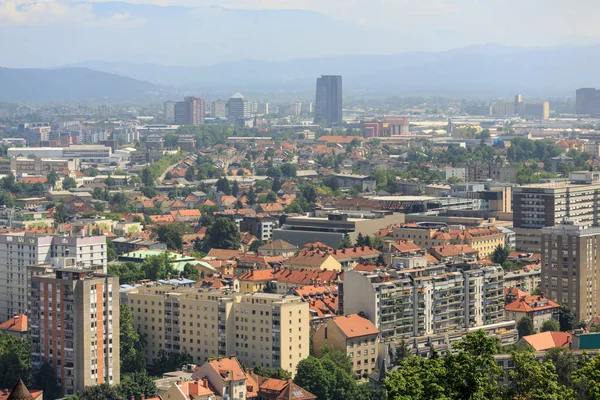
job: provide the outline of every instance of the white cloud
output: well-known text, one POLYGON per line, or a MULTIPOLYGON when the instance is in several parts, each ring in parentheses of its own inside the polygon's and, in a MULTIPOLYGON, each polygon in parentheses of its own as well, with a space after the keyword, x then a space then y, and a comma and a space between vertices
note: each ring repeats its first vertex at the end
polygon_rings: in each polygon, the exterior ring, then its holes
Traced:
POLYGON ((3 23, 17 25, 50 25, 58 23, 68 23, 76 25, 103 26, 108 26, 112 27, 121 26, 137 26, 143 23, 143 20, 135 18, 128 14, 115 14, 104 17, 99 17, 94 14, 92 5, 84 3, 71 3, 59 0, 39 0, 35 1, 27 0, 0 0, 0 21, 3 23))

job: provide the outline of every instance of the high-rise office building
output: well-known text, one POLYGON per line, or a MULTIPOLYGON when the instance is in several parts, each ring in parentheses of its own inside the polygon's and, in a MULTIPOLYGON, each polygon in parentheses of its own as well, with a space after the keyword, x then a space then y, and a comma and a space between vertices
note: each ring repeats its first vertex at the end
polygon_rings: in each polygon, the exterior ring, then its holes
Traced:
POLYGON ((576 224, 583 226, 598 226, 600 221, 596 210, 599 206, 600 186, 600 173, 583 171, 570 173, 570 182, 560 181, 556 182, 526 185, 513 188, 513 229, 516 233, 516 245, 519 250, 537 253, 541 250, 540 235, 540 229, 553 226, 561 222, 564 218, 568 218, 576 224))
POLYGON ((89 270, 71 269, 58 269, 49 274, 34 276, 31 283, 29 322, 32 340, 32 363, 35 369, 45 360, 53 366, 56 372, 57 382, 60 386, 62 394, 68 395, 81 391, 88 386, 120 383, 119 323, 119 277, 95 273, 89 270))
POLYGON ((559 225, 542 229, 542 291, 549 298, 561 304, 566 304, 575 314, 578 320, 590 320, 600 312, 598 305, 598 295, 600 288, 600 236, 600 228, 588 228, 579 226, 565 218, 559 225))
POLYGON ((227 114, 227 108, 226 103, 222 100, 217 100, 213 102, 212 115, 213 118, 222 118, 222 119, 226 118, 227 114))
POLYGON ((203 99, 195 97, 186 97, 183 102, 176 102, 174 109, 174 123, 178 125, 200 125, 204 124, 205 108, 205 104, 203 99))
POLYGON ((251 117, 252 113, 252 105, 241 93, 236 93, 229 99, 227 105, 228 117, 232 119, 246 119, 251 117))
POLYGON ((106 236, 78 237, 69 237, 46 235, 38 235, 21 232, 0 235, 0 321, 4 321, 18 314, 27 312, 27 294, 28 280, 27 267, 45 264, 52 264, 52 260, 63 257, 75 258, 75 266, 83 268, 90 268, 106 272, 107 262, 106 236))
POLYGON ((576 91, 576 114, 581 115, 586 115, 595 116, 600 115, 600 90, 593 88, 581 88, 576 91))
POLYGON ((342 77, 338 75, 324 75, 317 79, 316 96, 314 111, 315 114, 314 123, 325 123, 329 127, 337 126, 341 125, 343 121, 342 116, 342 77))
POLYGON ((132 310, 134 318, 134 327, 147 337, 146 357, 149 363, 156 357, 160 349, 164 349, 168 354, 186 351, 193 357, 194 363, 201 364, 213 356, 222 357, 235 354, 238 359, 249 367, 257 365, 269 368, 282 368, 294 374, 298 363, 309 355, 310 316, 309 305, 297 296, 256 293, 251 294, 189 288, 176 289, 169 286, 139 287, 126 293, 123 298, 132 310))

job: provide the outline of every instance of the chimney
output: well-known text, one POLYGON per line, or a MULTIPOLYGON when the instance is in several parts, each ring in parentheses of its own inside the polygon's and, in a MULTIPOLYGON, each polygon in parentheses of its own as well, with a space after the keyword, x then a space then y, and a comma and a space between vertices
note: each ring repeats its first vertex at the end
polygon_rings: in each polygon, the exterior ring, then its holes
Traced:
POLYGON ((202 386, 206 388, 210 387, 209 386, 209 382, 207 378, 203 378, 202 381, 202 386))

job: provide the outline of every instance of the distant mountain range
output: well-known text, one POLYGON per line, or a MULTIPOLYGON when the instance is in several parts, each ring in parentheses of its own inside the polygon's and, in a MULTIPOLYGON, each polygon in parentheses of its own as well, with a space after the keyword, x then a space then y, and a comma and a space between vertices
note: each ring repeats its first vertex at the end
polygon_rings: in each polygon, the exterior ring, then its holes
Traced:
POLYGON ((520 92, 526 99, 570 96, 574 97, 577 87, 600 87, 600 45, 547 48, 519 48, 496 45, 481 45, 441 52, 416 52, 393 55, 373 55, 343 56, 294 60, 277 62, 263 61, 237 61, 208 66, 190 67, 96 61, 89 61, 53 69, 14 69, 0 68, 0 101, 102 101, 175 99, 187 93, 209 98, 226 98, 238 91, 255 98, 261 94, 272 97, 283 94, 311 99, 314 94, 316 78, 323 74, 341 74, 344 79, 345 96, 360 97, 431 95, 490 98, 511 96, 520 92))
POLYGON ((238 61, 198 67, 167 66, 152 64, 118 63, 99 61, 86 61, 75 66, 127 76, 161 85, 168 85, 192 91, 240 91, 313 91, 316 78, 322 74, 343 74, 345 94, 372 95, 416 95, 420 94, 458 96, 508 96, 518 92, 531 97, 574 95, 577 87, 600 86, 600 45, 578 46, 547 48, 519 48, 491 44, 457 49, 443 52, 415 52, 392 55, 374 55, 342 56, 273 62, 265 61, 238 61))
POLYGON ((83 102, 98 101, 141 100, 160 96, 164 89, 154 84, 131 78, 84 68, 34 69, 16 69, 0 68, 0 101, 46 102, 57 101, 79 101, 83 102))

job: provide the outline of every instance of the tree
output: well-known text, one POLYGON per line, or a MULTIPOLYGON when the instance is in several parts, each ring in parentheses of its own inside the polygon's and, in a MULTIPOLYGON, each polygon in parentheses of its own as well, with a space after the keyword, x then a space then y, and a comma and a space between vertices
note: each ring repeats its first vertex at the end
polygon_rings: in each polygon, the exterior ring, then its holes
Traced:
POLYGON ((56 209, 53 216, 55 221, 58 223, 64 223, 68 215, 63 204, 59 204, 56 208, 56 209))
POLYGON ((531 317, 525 316, 520 319, 517 325, 517 329, 519 334, 519 337, 522 338, 522 337, 535 334, 536 330, 535 330, 533 321, 531 317))
POLYGON ((237 181, 234 181, 232 185, 231 191, 231 195, 235 197, 237 197, 239 193, 239 185, 237 181))
POLYGON ((552 318, 543 323, 540 330, 541 332, 545 332, 549 331, 552 332, 556 332, 560 331, 560 323, 556 320, 552 318))
POLYGON ((55 171, 51 171, 47 176, 47 180, 50 187, 53 188, 55 187, 56 183, 59 179, 59 178, 58 174, 55 171))
POLYGON ((123 263, 113 263, 108 266, 108 273, 119 277, 119 284, 132 284, 136 282, 141 280, 146 279, 146 273, 142 268, 142 264, 139 264, 131 262, 127 262, 123 263))
POLYGON ((571 331, 574 329, 577 323, 575 315, 571 309, 565 304, 561 304, 559 308, 559 312, 558 313, 559 317, 560 331, 564 332, 571 331))
POLYGON ((34 377, 34 382, 33 386, 38 389, 44 391, 44 399, 49 400, 54 400, 60 397, 60 388, 57 383, 56 376, 56 372, 53 366, 44 359, 38 371, 34 377))
POLYGON ((0 388, 12 388, 21 378, 27 386, 31 384, 31 347, 28 340, 23 339, 12 336, 0 331, 0 388))
POLYGON ((502 246, 503 245, 498 245, 492 254, 492 260, 494 263, 503 265, 506 262, 511 251, 510 247, 502 246))
POLYGON ((341 249, 348 248, 352 247, 352 243, 350 238, 348 234, 346 234, 348 233, 344 234, 343 238, 340 243, 339 248, 341 249))
POLYGON ((586 363, 578 370, 573 372, 572 379, 574 384, 579 388, 579 399, 600 399, 600 355, 597 355, 586 363))
POLYGON ((344 353, 329 346, 324 346, 320 348, 321 360, 326 360, 328 359, 334 362, 336 366, 344 371, 349 375, 353 375, 353 364, 351 359, 344 353))
POLYGON ((259 248, 265 244, 267 244, 262 240, 256 240, 250 245, 249 250, 255 253, 257 253, 259 248))
POLYGON ((120 330, 119 334, 120 342, 120 355, 121 373, 125 374, 145 371, 146 366, 145 351, 145 339, 134 328, 133 314, 128 305, 124 303, 120 303, 120 330))
POLYGON ((283 176, 283 177, 290 178, 296 177, 297 171, 297 166, 293 164, 287 163, 282 165, 281 165, 280 169, 283 176))
POLYGON ((575 397, 573 391, 559 385, 558 383, 554 365, 551 361, 537 361, 535 357, 535 353, 531 351, 515 352, 511 355, 514 362, 514 368, 509 371, 509 379, 512 385, 511 392, 511 398, 533 400, 557 400, 575 397))
POLYGON ((100 385, 94 386, 87 386, 80 395, 79 393, 77 397, 80 400, 125 400, 125 398, 119 391, 117 386, 112 386, 106 383, 100 385))
POLYGON ((571 350, 563 347, 555 347, 546 351, 545 354, 544 360, 550 361, 554 364, 557 374, 559 384, 564 386, 573 387, 572 378, 573 373, 579 368, 578 362, 571 350))
POLYGON ((331 374, 326 371, 320 360, 310 355, 309 357, 299 362, 297 366, 297 372, 294 379, 294 383, 307 390, 314 395, 320 400, 325 400, 330 399, 331 387, 330 389, 331 374))
POLYGON ((140 400, 142 397, 149 398, 154 397, 158 392, 154 380, 149 376, 145 370, 125 375, 118 386, 119 392, 127 399, 131 399, 133 396, 136 400, 140 400))
POLYGON ((286 380, 291 377, 291 373, 281 368, 277 368, 273 369, 261 367, 259 364, 254 367, 254 374, 264 377, 277 379, 286 380))
POLYGON ((248 205, 254 205, 256 202, 256 194, 253 187, 251 187, 246 194, 247 201, 248 205))
POLYGON ((2 184, 3 188, 8 191, 12 192, 15 186, 16 180, 15 175, 11 172, 3 179, 2 184))
POLYGON ((483 329, 476 332, 468 333, 463 340, 453 346, 459 353, 447 355, 445 359, 445 367, 449 375, 446 380, 446 387, 455 399, 499 399, 498 381, 503 373, 502 367, 498 366, 493 356, 499 347, 499 338, 489 337, 483 329))
POLYGON ((323 185, 330 188, 334 192, 340 188, 339 182, 337 178, 333 176, 330 176, 323 179, 323 185))
POLYGON ((277 193, 281 188, 281 181, 279 177, 275 177, 273 180, 272 186, 271 187, 271 191, 277 193))
POLYGON ((152 187, 150 186, 142 186, 140 189, 143 195, 149 198, 152 198, 158 195, 158 191, 152 187))
POLYGON ((204 247, 206 252, 213 248, 235 250, 240 248, 241 235, 236 224, 230 218, 217 218, 212 225, 208 228, 204 242, 204 247))
POLYGON ((153 361, 151 369, 150 367, 150 372, 152 376, 162 376, 165 372, 169 372, 181 369, 184 364, 193 364, 193 357, 188 353, 184 351, 179 353, 172 353, 167 356, 163 348, 158 351, 157 357, 153 361))
POLYGON ((63 179, 62 186, 64 190, 67 190, 78 187, 77 186, 77 184, 74 178, 70 177, 66 177, 63 179))
POLYGON ((229 180, 225 177, 219 179, 216 183, 216 190, 225 194, 226 195, 231 195, 231 188, 229 180))
POLYGON ((272 191, 270 191, 267 195, 265 200, 266 200, 267 203, 273 203, 277 201, 277 195, 272 191))
POLYGON ((112 241, 108 241, 110 242, 107 242, 107 259, 109 262, 112 261, 116 260, 118 256, 115 245, 114 244, 112 241))
POLYGON ((189 225, 182 223, 170 223, 172 224, 164 225, 160 226, 157 232, 158 237, 159 241, 166 243, 168 249, 173 250, 182 250, 183 246, 183 235, 187 233, 191 233, 191 229, 189 225))
POLYGON ((195 281, 199 281, 200 279, 200 274, 197 267, 191 263, 187 263, 184 267, 184 269, 182 273, 183 277, 187 278, 187 279, 195 281))
POLYGON ((400 400, 442 400, 451 398, 446 393, 445 383, 446 371, 443 359, 433 358, 429 359, 418 356, 410 356, 402 362, 397 370, 389 374, 383 383, 389 399, 400 400))
POLYGON ((169 253, 167 252, 161 253, 163 254, 148 257, 143 260, 141 268, 145 273, 148 279, 152 280, 163 279, 167 277, 171 272, 171 265, 169 261, 169 253))

